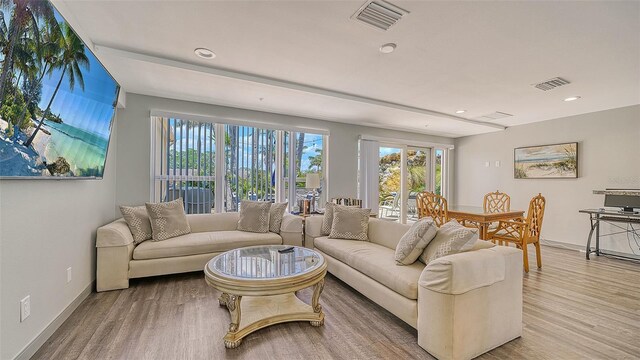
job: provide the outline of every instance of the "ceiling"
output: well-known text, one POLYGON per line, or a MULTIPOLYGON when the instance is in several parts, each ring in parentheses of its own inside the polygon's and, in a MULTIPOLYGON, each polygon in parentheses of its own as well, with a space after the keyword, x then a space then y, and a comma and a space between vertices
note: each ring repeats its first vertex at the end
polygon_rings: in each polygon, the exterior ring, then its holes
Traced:
POLYGON ((631 105, 640 104, 640 2, 607 2, 539 1, 517 2, 391 1, 410 13, 386 32, 349 19, 365 1, 80 1, 57 0, 53 2, 127 92, 151 95, 350 123, 454 137, 497 131, 504 127, 631 105), (572 84, 544 92, 531 85, 558 76, 568 79, 572 84), (515 115, 487 123, 472 119, 497 111, 515 115), (192 52, 199 47, 209 48, 218 55, 214 60, 201 60, 192 52), (398 44, 394 53, 383 54, 377 49, 389 41, 398 44), (578 101, 566 102, 562 99, 574 95, 582 96, 578 101), (467 113, 455 114, 464 108, 467 113))

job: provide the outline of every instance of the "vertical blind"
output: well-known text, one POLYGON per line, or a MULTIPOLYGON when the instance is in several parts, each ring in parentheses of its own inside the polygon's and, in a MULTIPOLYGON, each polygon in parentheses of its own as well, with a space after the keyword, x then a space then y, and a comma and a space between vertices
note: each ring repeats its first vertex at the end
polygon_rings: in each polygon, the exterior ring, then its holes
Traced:
POLYGON ((154 119, 156 135, 155 150, 155 185, 156 201, 171 201, 181 197, 184 202, 186 213, 200 213, 211 212, 214 204, 215 174, 215 124, 168 118, 158 118, 154 119))
POLYGON ((162 116, 152 116, 152 183, 152 200, 164 202, 183 197, 186 213, 201 213, 229 211, 238 211, 242 200, 274 201, 289 201, 289 211, 295 210, 293 206, 299 199, 311 199, 312 190, 304 188, 306 173, 320 173, 323 186, 324 158, 324 135, 227 124, 223 125, 204 121, 188 120, 162 116), (216 174, 216 159, 220 168, 221 174, 216 174), (221 209, 214 209, 215 203, 221 209), (216 155, 222 156, 217 160, 216 155), (219 197, 216 202, 216 193, 219 197))

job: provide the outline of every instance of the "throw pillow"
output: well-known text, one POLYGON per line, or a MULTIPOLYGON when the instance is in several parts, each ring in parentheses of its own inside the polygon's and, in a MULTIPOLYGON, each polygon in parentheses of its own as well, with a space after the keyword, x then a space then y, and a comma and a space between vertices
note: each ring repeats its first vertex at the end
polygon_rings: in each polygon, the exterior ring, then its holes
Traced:
POLYGON ((396 265, 409 265, 414 263, 419 257, 427 246, 434 238, 438 230, 432 218, 423 218, 413 224, 410 229, 406 232, 400 240, 396 248, 395 255, 396 265))
POLYGON ((368 223, 371 210, 337 205, 333 209, 333 220, 330 234, 329 235, 330 238, 356 240, 368 241, 368 223))
POLYGON ((275 233, 280 233, 280 231, 285 211, 288 203, 272 203, 270 207, 269 218, 269 231, 275 233))
POLYGON ((438 229, 437 233, 433 240, 429 243, 422 254, 419 258, 422 262, 426 264, 438 258, 448 255, 467 251, 471 250, 478 239, 478 230, 462 226, 455 220, 451 220, 438 229))
POLYGON ((325 206, 325 210, 323 218, 323 220, 321 228, 321 235, 326 236, 330 234, 331 232, 332 225, 333 221, 333 216, 335 204, 331 202, 327 202, 325 206))
POLYGON ((240 214, 237 229, 243 231, 261 233, 265 233, 269 231, 270 224, 269 217, 271 206, 270 202, 257 201, 241 200, 240 214))
POLYGON ((135 245, 152 238, 152 230, 150 221, 146 206, 120 206, 120 210, 132 234, 135 245))
POLYGON ((184 206, 182 198, 179 198, 173 201, 161 203, 146 203, 146 208, 149 215, 152 231, 152 241, 160 241, 187 234, 191 232, 191 229, 186 217, 184 210, 184 206))

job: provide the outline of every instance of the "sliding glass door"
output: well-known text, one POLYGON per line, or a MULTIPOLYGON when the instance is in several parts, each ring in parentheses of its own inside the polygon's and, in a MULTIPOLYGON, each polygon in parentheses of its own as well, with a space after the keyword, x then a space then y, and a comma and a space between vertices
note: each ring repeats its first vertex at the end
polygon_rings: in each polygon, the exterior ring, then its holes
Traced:
POLYGON ((402 162, 404 149, 390 146, 380 146, 379 151, 379 210, 378 217, 387 220, 399 221, 401 217, 401 199, 402 193, 401 184, 402 162))
POLYGON ((403 223, 414 221, 418 219, 416 197, 419 192, 428 191, 433 191, 439 194, 444 194, 446 179, 444 169, 446 150, 423 147, 414 147, 389 143, 379 145, 378 169, 379 173, 379 194, 378 217, 385 220, 396 221, 403 223))

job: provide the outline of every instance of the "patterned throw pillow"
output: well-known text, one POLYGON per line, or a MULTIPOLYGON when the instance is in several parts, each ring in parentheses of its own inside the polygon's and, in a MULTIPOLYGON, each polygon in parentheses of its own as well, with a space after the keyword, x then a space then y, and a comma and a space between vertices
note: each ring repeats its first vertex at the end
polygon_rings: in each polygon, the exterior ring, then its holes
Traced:
POLYGON ((135 245, 152 238, 152 230, 150 221, 146 206, 120 206, 120 210, 133 236, 135 245))
POLYGON ((323 220, 321 228, 321 235, 326 236, 330 234, 331 232, 332 225, 333 221, 334 210, 335 204, 331 202, 327 202, 325 206, 325 210, 323 218, 323 220))
POLYGON ((280 231, 285 211, 288 203, 272 203, 270 207, 269 218, 269 231, 275 233, 280 233, 280 231))
POLYGON ((182 198, 179 198, 173 201, 161 203, 146 203, 145 205, 150 218, 152 233, 152 241, 160 241, 187 234, 191 232, 191 229, 186 217, 182 198))
POLYGON ((368 223, 371 210, 369 209, 364 209, 335 205, 333 209, 333 219, 331 231, 328 237, 338 239, 344 239, 368 241, 368 223))
POLYGON ((427 246, 422 255, 420 255, 419 260, 426 264, 438 258, 448 255, 467 251, 471 250, 478 239, 478 230, 462 226, 455 220, 451 220, 438 229, 436 236, 427 246))
POLYGON ((243 231, 261 233, 265 233, 269 231, 270 225, 269 217, 271 206, 270 202, 257 201, 241 200, 240 214, 237 229, 243 231))
POLYGON ((427 246, 434 238, 438 230, 432 218, 427 217, 415 222, 407 232, 403 236, 400 240, 396 248, 395 255, 396 265, 409 265, 414 263, 419 257, 427 246))

